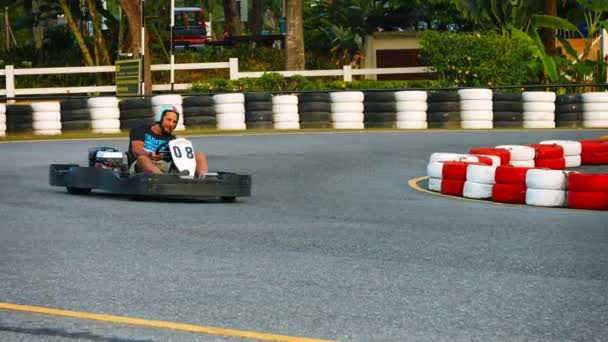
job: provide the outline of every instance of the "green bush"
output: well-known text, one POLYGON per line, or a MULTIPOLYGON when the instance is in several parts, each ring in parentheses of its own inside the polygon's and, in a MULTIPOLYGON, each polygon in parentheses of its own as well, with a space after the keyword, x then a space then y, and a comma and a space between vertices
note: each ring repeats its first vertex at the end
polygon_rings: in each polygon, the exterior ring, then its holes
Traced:
POLYGON ((488 87, 504 85, 520 85, 535 80, 536 76, 532 74, 525 65, 533 59, 529 51, 529 43, 523 40, 494 33, 452 33, 428 31, 421 36, 422 57, 436 72, 442 86, 455 86, 462 87, 473 86, 488 87))

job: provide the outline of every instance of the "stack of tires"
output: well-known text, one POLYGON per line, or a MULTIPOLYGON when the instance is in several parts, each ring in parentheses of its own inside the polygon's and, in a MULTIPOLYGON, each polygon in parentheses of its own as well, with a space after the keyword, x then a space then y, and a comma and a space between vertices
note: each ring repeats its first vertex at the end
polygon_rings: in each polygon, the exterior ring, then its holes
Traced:
POLYGON ((325 92, 308 92, 298 94, 298 110, 300 118, 300 124, 301 128, 331 128, 331 116, 330 95, 325 92))
POLYGON ((467 168, 466 177, 466 181, 463 188, 463 196, 467 198, 478 199, 490 199, 492 196, 492 190, 495 183, 495 173, 497 166, 495 165, 488 165, 482 164, 480 165, 471 165, 467 168))
POLYGON ((38 102, 31 104, 32 110, 32 123, 33 133, 37 135, 57 135, 62 133, 60 103, 58 102, 38 102))
POLYGON ((567 207, 570 208, 582 209, 601 210, 608 210, 608 174, 590 174, 575 172, 569 174, 567 182, 567 207))
POLYGON ((178 94, 168 94, 166 95, 157 95, 152 97, 152 108, 155 113, 159 111, 163 106, 170 105, 174 106, 180 114, 177 126, 176 126, 175 130, 179 131, 181 130, 185 130, 184 119, 185 121, 185 116, 183 113, 183 109, 182 102, 183 104, 182 96, 178 94))
POLYGON ((359 91, 345 91, 343 92, 334 92, 330 93, 331 105, 330 103, 332 123, 333 128, 338 129, 364 129, 364 93, 359 91))
POLYGON ((583 108, 583 126, 587 128, 604 128, 608 127, 608 93, 604 92, 593 92, 582 94, 583 108))
POLYGON ((555 128, 555 107, 556 94, 553 92, 531 91, 527 91, 522 94, 523 106, 523 127, 532 129, 555 128))
POLYGON ((599 165, 608 164, 608 142, 597 140, 580 140, 581 146, 581 165, 599 165))
POLYGON ((91 129, 91 120, 88 105, 88 98, 67 98, 60 102, 61 119, 62 129, 63 132, 74 131, 82 131, 91 129))
POLYGON ((569 168, 572 167, 577 167, 581 166, 581 157, 582 147, 581 143, 577 141, 563 140, 547 140, 539 142, 541 144, 558 145, 562 147, 564 156, 565 163, 565 167, 569 168))
POLYGON ((154 122, 155 114, 152 106, 152 102, 150 98, 135 98, 131 99, 124 99, 119 102, 118 105, 120 113, 120 128, 123 130, 129 130, 135 127, 146 124, 151 124, 154 122))
POLYGON ((493 128, 493 113, 492 90, 488 89, 460 89, 458 92, 460 99, 460 108, 461 128, 468 129, 489 129, 493 128))
POLYGON ((518 93, 495 92, 492 97, 493 105, 493 124, 494 128, 519 128, 523 127, 523 110, 522 95, 518 93))
POLYGON ((471 148, 469 153, 480 156, 484 156, 492 158, 494 161, 493 165, 497 166, 502 165, 509 165, 510 159, 510 152, 505 149, 494 148, 484 147, 482 148, 471 148), (497 160, 493 158, 498 158, 497 160))
POLYGON ((535 166, 535 157, 536 153, 535 149, 529 146, 521 145, 500 145, 495 148, 508 150, 510 154, 510 158, 509 165, 520 167, 529 167, 531 168, 535 166))
POLYGON ((535 168, 546 168, 556 170, 564 170, 566 166, 566 162, 564 156, 564 150, 561 145, 555 144, 531 144, 527 145, 535 149, 535 168))
POLYGON ((18 105, 12 104, 6 106, 6 120, 7 132, 12 133, 33 133, 33 108, 29 105, 18 105))
POLYGON ((366 91, 364 94, 364 124, 366 128, 394 128, 396 125, 396 110, 395 93, 392 91, 366 91))
POLYGON ((298 107, 298 99, 297 95, 274 95, 272 98, 272 106, 274 129, 300 129, 298 107))
POLYGON ((272 95, 267 92, 248 92, 244 93, 245 105, 245 113, 246 129, 271 129, 274 127, 273 123, 272 100, 272 95))
POLYGON ((216 128, 217 122, 215 113, 213 95, 198 95, 196 96, 191 96, 183 98, 182 104, 183 108, 184 124, 186 128, 200 128, 205 129, 216 128))
POLYGON ((214 108, 216 113, 217 127, 218 130, 246 130, 245 115, 245 98, 243 93, 228 93, 224 94, 217 94, 213 96, 214 102, 214 108))
POLYGON ((508 165, 501 165, 495 169, 495 183, 492 188, 492 201, 501 203, 526 204, 526 192, 527 188, 526 183, 526 178, 527 172, 532 169, 528 167, 516 167, 508 165))
POLYGON ((118 101, 116 97, 94 97, 87 100, 88 109, 91 120, 91 129, 93 133, 120 133, 121 124, 120 121, 120 111, 118 105, 118 101))
POLYGON ((423 91, 400 91, 393 93, 396 101, 396 127, 400 129, 428 129, 427 116, 428 105, 427 102, 427 92, 423 91))
POLYGON ((556 127, 577 128, 582 126, 583 118, 583 104, 581 94, 561 94, 556 97, 556 113, 555 117, 556 127))
POLYGON ((427 167, 427 175, 429 176, 428 187, 431 190, 454 196, 462 196, 465 180, 466 182, 466 168, 473 163, 478 163, 479 159, 473 155, 468 154, 448 153, 438 152, 431 155, 427 167))
POLYGON ((564 207, 566 204, 566 196, 567 174, 566 172, 558 170, 536 169, 530 169, 526 175, 526 204, 528 205, 548 207, 564 207))
POLYGON ((428 128, 459 128, 461 120, 460 113, 460 98, 458 92, 434 92, 429 94, 427 99, 428 107, 427 116, 428 128))
POLYGON ((6 134, 6 105, 4 104, 0 104, 0 136, 5 136, 6 134))

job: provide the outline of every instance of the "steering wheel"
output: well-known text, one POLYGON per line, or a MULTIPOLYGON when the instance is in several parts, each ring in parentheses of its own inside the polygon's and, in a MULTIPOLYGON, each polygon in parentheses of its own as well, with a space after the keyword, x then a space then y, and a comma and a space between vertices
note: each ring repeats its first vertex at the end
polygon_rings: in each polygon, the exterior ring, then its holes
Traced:
POLYGON ((158 146, 155 151, 155 154, 161 154, 162 156, 162 160, 169 162, 172 162, 172 158, 171 154, 168 150, 168 142, 165 141, 158 146), (167 149, 167 151, 161 151, 161 150, 166 147, 167 149))

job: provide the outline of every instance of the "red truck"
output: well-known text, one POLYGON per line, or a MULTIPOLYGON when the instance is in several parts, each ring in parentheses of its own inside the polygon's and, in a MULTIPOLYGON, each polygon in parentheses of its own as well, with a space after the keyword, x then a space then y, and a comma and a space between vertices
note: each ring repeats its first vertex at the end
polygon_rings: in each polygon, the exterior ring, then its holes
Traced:
POLYGON ((212 40, 211 29, 211 22, 205 20, 205 14, 202 8, 195 7, 181 7, 175 8, 174 15, 173 46, 175 50, 199 50, 203 48, 205 44, 212 40))

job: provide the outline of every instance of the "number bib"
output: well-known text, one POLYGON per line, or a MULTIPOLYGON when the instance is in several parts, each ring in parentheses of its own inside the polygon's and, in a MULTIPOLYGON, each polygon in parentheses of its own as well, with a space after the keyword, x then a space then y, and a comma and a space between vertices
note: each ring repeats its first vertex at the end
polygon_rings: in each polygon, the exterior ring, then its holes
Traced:
POLYGON ((194 154, 194 150, 190 141, 182 138, 180 138, 169 141, 169 147, 173 162, 177 169, 182 172, 184 171, 188 171, 190 176, 195 176, 196 162, 194 154))

